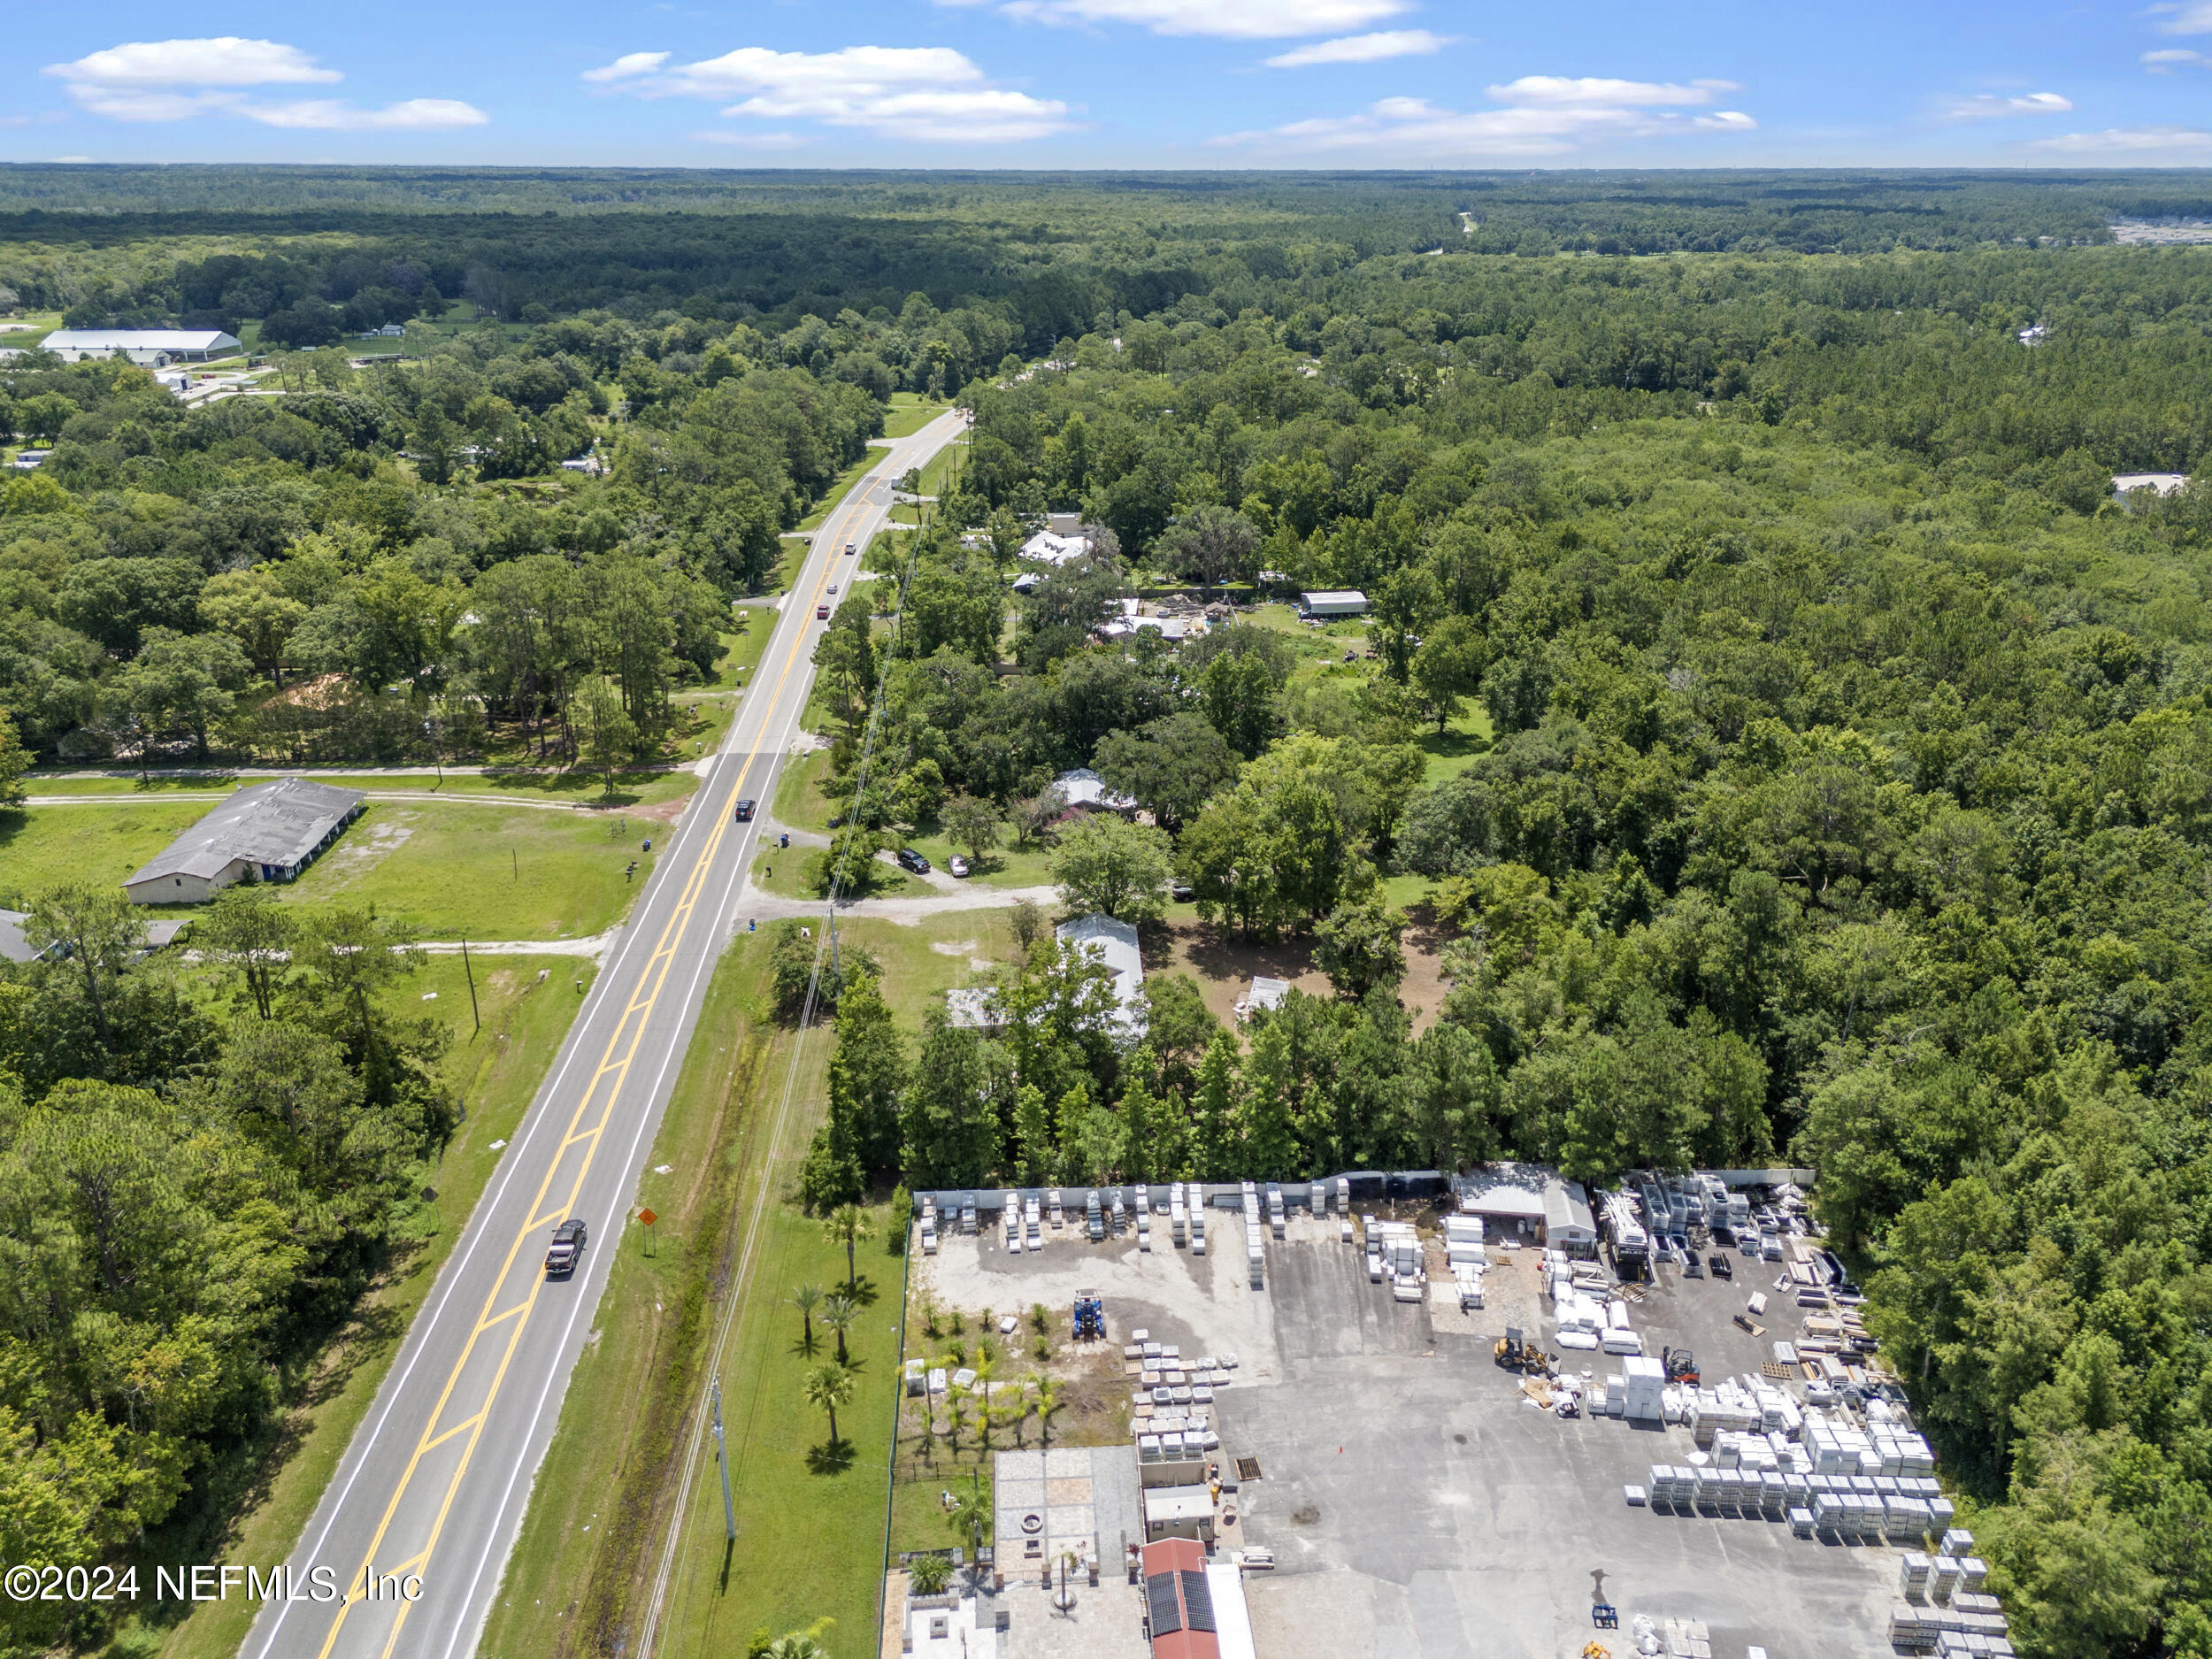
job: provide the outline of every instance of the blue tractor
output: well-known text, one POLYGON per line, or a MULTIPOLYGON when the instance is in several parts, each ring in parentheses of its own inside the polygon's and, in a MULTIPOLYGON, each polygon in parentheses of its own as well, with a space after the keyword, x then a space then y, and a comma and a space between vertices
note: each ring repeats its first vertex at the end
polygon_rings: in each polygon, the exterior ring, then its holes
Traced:
POLYGON ((1102 1340, 1105 1334, 1105 1326, 1102 1301, 1095 1291, 1083 1290, 1076 1293, 1073 1303, 1073 1317, 1074 1335, 1078 1340, 1102 1340))

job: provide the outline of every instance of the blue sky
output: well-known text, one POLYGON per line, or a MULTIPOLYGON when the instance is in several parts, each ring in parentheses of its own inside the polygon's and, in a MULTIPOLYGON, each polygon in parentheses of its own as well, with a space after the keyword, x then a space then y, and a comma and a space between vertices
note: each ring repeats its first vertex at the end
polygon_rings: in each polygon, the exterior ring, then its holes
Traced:
POLYGON ((122 3, 23 9, 0 80, 0 156, 10 159, 374 161, 529 165, 994 166, 2212 165, 2212 1, 2052 6, 1881 0, 1854 5, 1578 3, 1511 7, 1399 0, 856 0, 713 7, 480 0, 468 6, 392 0, 373 7, 122 3))

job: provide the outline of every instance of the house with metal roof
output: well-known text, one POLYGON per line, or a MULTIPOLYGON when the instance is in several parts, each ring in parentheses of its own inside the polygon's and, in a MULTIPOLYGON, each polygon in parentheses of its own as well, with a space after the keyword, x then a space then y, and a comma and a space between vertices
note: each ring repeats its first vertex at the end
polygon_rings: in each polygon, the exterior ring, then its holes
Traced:
POLYGON ((48 334, 41 343, 42 349, 69 361, 111 357, 119 353, 139 366, 165 367, 175 362, 200 361, 236 353, 242 347, 238 338, 218 330, 63 329, 48 334))
POLYGON ((129 899, 139 903, 204 903, 223 888, 248 877, 280 882, 296 878, 359 815, 366 801, 364 793, 288 776, 242 788, 219 805, 123 884, 129 899))
POLYGON ((1317 590, 1300 593, 1296 608, 1302 618, 1356 618, 1368 614, 1369 602, 1363 592, 1357 590, 1317 590))
POLYGON ((1118 1009, 1114 1019, 1117 1037, 1133 1043, 1141 1039, 1147 1025, 1147 1013, 1142 994, 1143 969, 1136 927, 1132 924, 1102 915, 1086 915, 1062 925, 1056 931, 1058 940, 1075 946, 1112 972, 1118 1009))

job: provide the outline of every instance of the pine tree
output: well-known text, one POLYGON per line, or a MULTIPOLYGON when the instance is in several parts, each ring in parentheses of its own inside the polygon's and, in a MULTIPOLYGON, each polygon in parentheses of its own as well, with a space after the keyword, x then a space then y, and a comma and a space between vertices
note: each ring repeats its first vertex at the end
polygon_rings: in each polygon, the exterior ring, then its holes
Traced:
POLYGON ((1055 1178, 1059 1162, 1058 1150, 1053 1143, 1050 1114, 1042 1091, 1032 1084, 1024 1083, 1018 1094, 1014 1111, 1014 1128, 1021 1177, 1025 1185, 1044 1185, 1055 1178))
POLYGON ((1229 1175, 1234 1138, 1237 1131, 1238 1058, 1235 1040, 1221 1031, 1210 1041, 1202 1062, 1194 1104, 1195 1119, 1187 1167, 1194 1179, 1222 1179, 1229 1175))

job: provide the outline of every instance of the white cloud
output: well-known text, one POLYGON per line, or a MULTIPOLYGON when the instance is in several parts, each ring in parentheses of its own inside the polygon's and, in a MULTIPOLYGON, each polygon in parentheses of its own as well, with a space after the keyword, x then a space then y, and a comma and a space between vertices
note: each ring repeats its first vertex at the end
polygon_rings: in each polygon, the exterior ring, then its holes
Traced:
POLYGON ((1409 56, 1433 54, 1450 43, 1453 37, 1440 36, 1425 29, 1376 32, 1332 39, 1301 46, 1263 60, 1267 67, 1289 68, 1326 65, 1368 63, 1409 56))
POLYGON ((695 132, 690 135, 695 141, 758 150, 781 151, 800 148, 805 142, 798 134, 783 131, 755 132, 735 132, 710 129, 695 132))
POLYGON ((319 67, 314 59, 290 45, 270 41, 227 36, 127 43, 96 52, 71 63, 50 65, 42 72, 72 83, 104 88, 243 86, 334 82, 342 78, 338 72, 319 67))
POLYGON ((1739 89, 1734 82, 1706 80, 1687 84, 1643 82, 1606 78, 1532 75, 1485 89, 1491 97, 1511 104, 1568 107, 1594 106, 1601 107, 1704 104, 1711 103, 1717 91, 1739 89))
POLYGON ((1678 106, 1707 103, 1732 82, 1701 81, 1682 85, 1583 78, 1527 77, 1488 90, 1506 107, 1469 111, 1443 109, 1417 97, 1388 97, 1354 115, 1309 119, 1271 129, 1229 134, 1216 142, 1290 151, 1352 151, 1440 157, 1530 157, 1556 156, 1605 138, 1658 136, 1699 130, 1735 132, 1753 130, 1758 123, 1743 111, 1715 111, 1686 119, 1678 106))
POLYGON ((1955 98, 1943 111, 1951 119, 1981 119, 2027 115, 2058 114, 2070 112, 2075 107, 2070 99, 2054 92, 2039 92, 2009 96, 1986 94, 1955 98))
POLYGON ((2202 52, 2186 49, 2165 49, 2143 52, 2139 58, 2147 72, 2154 73, 2170 73, 2171 66, 2178 65, 2192 65, 2212 67, 2212 58, 2202 52))
POLYGON ((2109 128, 2097 133, 2077 133, 2036 141, 2033 148, 2062 153, 2096 155, 2132 155, 2212 150, 2212 132, 2162 126, 2135 128, 2109 128))
POLYGON ((343 78, 294 46, 272 41, 227 36, 120 44, 69 63, 49 65, 42 72, 64 81, 73 101, 89 113, 131 122, 167 122, 204 114, 234 116, 279 127, 322 130, 433 130, 484 124, 489 118, 475 107, 457 100, 418 98, 369 110, 329 98, 264 103, 236 88, 336 82, 343 78))
POLYGON ((665 51, 642 51, 623 55, 608 65, 584 72, 581 78, 588 82, 604 83, 628 80, 657 71, 673 55, 665 51))
POLYGON ((2212 33, 2212 0, 2187 0, 2185 4, 2157 4, 2148 8, 2153 15, 2164 14, 2166 19, 2158 26, 2162 33, 2180 35, 2212 33))
MULTIPOLYGON (((1409 9, 1409 0, 1002 0, 996 9, 1018 19, 1071 26, 1112 23, 1135 24, 1163 35, 1197 35, 1240 39, 1287 38, 1354 28, 1401 14, 1409 9)), ((943 4, 974 4, 979 0, 940 0, 943 4)))
MULTIPOLYGON (((994 85, 973 62, 954 49, 858 46, 825 53, 782 52, 758 47, 744 48, 701 62, 626 74, 621 84, 645 96, 681 96, 737 100, 718 111, 725 116, 780 120, 809 119, 917 142, 1010 142, 1051 135, 1070 129, 1069 105, 994 85)), ((637 53, 617 65, 652 55, 637 53)))
POLYGON ((276 127, 324 130, 440 130, 481 125, 490 119, 481 111, 459 100, 422 98, 402 101, 379 109, 362 109, 334 100, 304 100, 284 104, 242 106, 235 111, 240 115, 276 127))

